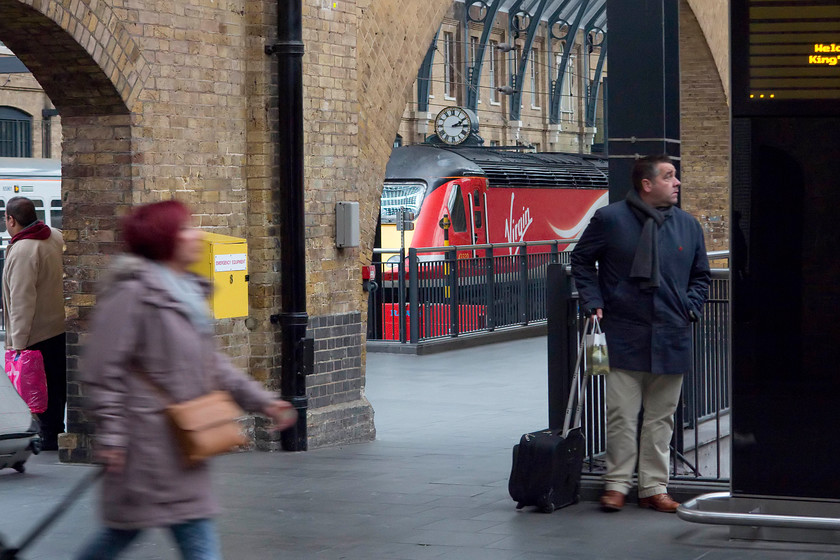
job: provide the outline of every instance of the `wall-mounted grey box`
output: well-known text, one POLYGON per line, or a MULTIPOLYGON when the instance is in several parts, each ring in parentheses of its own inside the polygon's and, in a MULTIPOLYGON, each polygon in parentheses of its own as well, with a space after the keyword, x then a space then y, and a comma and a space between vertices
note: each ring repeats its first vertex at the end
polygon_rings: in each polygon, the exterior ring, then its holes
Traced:
POLYGON ((359 202, 351 202, 341 201, 336 203, 336 245, 338 248, 355 247, 359 246, 360 242, 359 209, 359 202))

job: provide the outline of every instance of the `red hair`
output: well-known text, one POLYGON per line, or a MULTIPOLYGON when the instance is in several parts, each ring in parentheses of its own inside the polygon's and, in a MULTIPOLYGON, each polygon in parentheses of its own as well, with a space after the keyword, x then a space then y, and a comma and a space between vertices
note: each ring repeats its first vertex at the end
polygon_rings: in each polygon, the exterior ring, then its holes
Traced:
POLYGON ((174 254, 177 234, 182 226, 190 221, 191 215, 189 208, 184 204, 175 200, 171 200, 138 206, 123 219, 123 237, 129 252, 151 260, 160 261, 166 261, 172 258, 174 254))

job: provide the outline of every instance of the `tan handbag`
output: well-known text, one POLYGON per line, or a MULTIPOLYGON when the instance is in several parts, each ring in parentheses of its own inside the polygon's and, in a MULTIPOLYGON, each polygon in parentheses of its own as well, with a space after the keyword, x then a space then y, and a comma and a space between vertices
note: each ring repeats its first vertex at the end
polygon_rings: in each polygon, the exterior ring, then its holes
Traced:
POLYGON ((196 398, 167 406, 164 410, 182 453, 186 466, 194 466, 213 456, 230 452, 248 443, 249 439, 244 434, 238 419, 244 415, 243 411, 235 402, 227 391, 216 390, 196 398))
POLYGON ((181 452, 184 464, 188 467, 194 467, 210 457, 230 452, 249 443, 249 439, 243 432, 239 419, 245 415, 244 411, 239 407, 228 392, 223 390, 214 390, 199 397, 185 401, 173 403, 170 395, 166 392, 144 371, 138 370, 139 374, 166 400, 171 403, 165 407, 164 411, 181 452))

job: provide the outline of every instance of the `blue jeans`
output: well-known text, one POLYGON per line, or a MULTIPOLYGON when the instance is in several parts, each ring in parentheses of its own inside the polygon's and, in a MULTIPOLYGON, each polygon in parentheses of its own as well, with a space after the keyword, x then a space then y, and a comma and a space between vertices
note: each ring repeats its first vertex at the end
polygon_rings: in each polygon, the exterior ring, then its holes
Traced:
MULTIPOLYGON (((198 519, 166 527, 171 531, 180 550, 183 560, 222 560, 220 544, 214 521, 210 519, 198 519)), ((140 534, 141 530, 123 530, 106 527, 90 542, 76 558, 80 560, 110 560, 115 558, 128 547, 135 538, 140 534)))

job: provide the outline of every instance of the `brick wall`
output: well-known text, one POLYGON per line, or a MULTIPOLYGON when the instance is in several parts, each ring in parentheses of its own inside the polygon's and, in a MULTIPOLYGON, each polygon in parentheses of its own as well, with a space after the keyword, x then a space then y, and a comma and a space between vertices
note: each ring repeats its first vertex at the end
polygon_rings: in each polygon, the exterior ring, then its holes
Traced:
POLYGON ((721 80, 705 36, 687 1, 681 2, 680 21, 681 97, 681 179, 684 187, 682 195, 683 208, 697 217, 705 231, 707 250, 728 250, 729 220, 729 110, 721 80))
MULTIPOLYGON (((277 192, 276 144, 278 93, 273 59, 262 50, 276 36, 276 0, 262 2, 199 0, 163 3, 151 0, 88 3, 82 0, 0 0, 0 37, 29 68, 60 111, 64 128, 63 156, 70 388, 69 434, 61 440, 63 460, 88 460, 89 422, 80 406, 84 391, 76 381, 80 349, 84 342, 86 321, 95 304, 96 281, 120 246, 118 222, 131 205, 176 197, 190 204, 201 228, 247 238, 249 245, 249 317, 218 321, 216 337, 235 363, 274 390, 280 386, 279 333, 268 317, 280 310, 278 225, 283 196, 277 192)), ((372 409, 363 396, 363 323, 360 263, 369 260, 382 177, 409 85, 450 0, 304 0, 304 89, 307 268, 310 332, 316 337, 317 355, 316 373, 308 380, 310 446, 371 439, 374 434, 372 409), (334 205, 341 199, 362 202, 363 243, 361 248, 335 249, 334 205), (394 66, 393 53, 399 53, 403 64, 394 66)), ((264 449, 277 446, 257 422, 264 449)))
POLYGON ((364 380, 362 359, 363 327, 359 311, 342 314, 314 317, 310 322, 307 335, 315 338, 315 373, 307 379, 307 391, 310 406, 318 417, 318 423, 310 423, 308 435, 311 445, 329 445, 370 440, 374 438, 373 410, 364 395, 363 390, 364 380))
MULTIPOLYGON (((712 56, 727 99, 729 94, 729 0, 687 0, 688 4, 704 35, 706 44, 712 56)), ((686 11, 685 2, 681 10, 686 11)))
MULTIPOLYGON (((131 205, 175 197, 189 202, 201 228, 247 238, 249 245, 249 317, 219 321, 217 339, 236 364, 271 388, 279 387, 279 332, 267 319, 280 308, 278 224, 283 198, 277 191, 276 145, 278 93, 273 60, 262 49, 275 38, 276 1, 216 0, 159 1, 0 0, 0 37, 31 70, 61 114, 64 135, 63 154, 70 389, 70 434, 61 441, 63 460, 86 460, 89 425, 79 405, 83 390, 75 382, 79 350, 95 299, 96 281, 119 246, 118 220, 131 205)), ((317 350, 316 372, 308 381, 310 446, 373 438, 372 410, 364 397, 365 294, 361 290, 360 265, 370 261, 384 169, 420 63, 452 0, 304 0, 304 101, 308 312, 317 350), (334 203, 344 200, 360 202, 362 242, 360 248, 336 249, 334 203)), ((702 32, 696 29, 685 34, 687 60, 686 88, 708 96, 693 103, 686 91, 687 145, 692 135, 703 140, 696 150, 685 145, 684 179, 694 181, 692 173, 709 186, 715 172, 725 175, 717 158, 722 145, 702 128, 720 115, 704 115, 708 105, 720 110, 719 93, 702 79, 715 67, 711 58, 702 59, 702 32)), ((715 240, 715 196, 700 200, 687 196, 686 203, 710 218, 705 222, 715 240)))
POLYGON ((68 410, 67 436, 61 439, 61 459, 72 461, 86 461, 90 459, 88 435, 92 432, 89 420, 82 410, 84 392, 78 380, 79 358, 84 340, 85 326, 95 303, 96 280, 107 265, 110 256, 118 252, 117 233, 118 220, 130 207, 132 196, 132 162, 140 157, 133 153, 130 135, 132 120, 131 115, 107 115, 103 116, 68 116, 63 119, 62 186, 64 203, 63 230, 66 247, 64 262, 67 324, 68 410))

